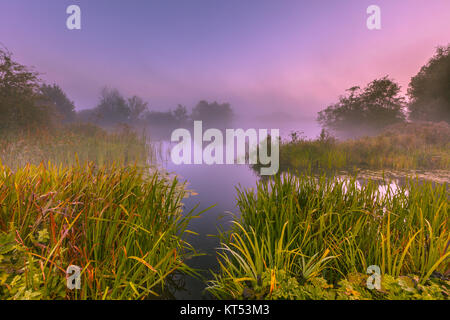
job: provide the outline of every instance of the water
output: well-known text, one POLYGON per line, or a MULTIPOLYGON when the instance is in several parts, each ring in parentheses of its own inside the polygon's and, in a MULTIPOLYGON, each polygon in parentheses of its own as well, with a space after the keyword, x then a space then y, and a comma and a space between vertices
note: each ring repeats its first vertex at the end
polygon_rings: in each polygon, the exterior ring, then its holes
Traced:
MULTIPOLYGON (((213 205, 216 206, 206 212, 199 218, 191 221, 189 229, 199 235, 189 235, 187 240, 196 250, 205 255, 191 258, 186 261, 190 267, 203 270, 201 274, 207 279, 211 278, 210 271, 218 271, 216 250, 220 246, 217 236, 219 228, 224 231, 229 228, 232 217, 231 213, 239 215, 236 205, 236 187, 250 188, 254 187, 259 178, 248 165, 174 165, 170 160, 170 154, 171 144, 167 142, 156 143, 159 165, 169 172, 174 173, 183 181, 188 181, 187 188, 193 190, 196 194, 184 200, 185 211, 189 211, 198 204, 197 212, 213 205)), ((174 299, 206 299, 210 298, 204 290, 206 286, 205 281, 188 276, 181 276, 182 288, 175 290, 174 299)), ((430 180, 435 177, 437 182, 449 182, 449 173, 415 172, 384 172, 384 176, 388 182, 391 190, 396 190, 397 186, 403 184, 405 175, 417 176, 421 179, 430 180)), ((381 179, 383 172, 370 171, 365 171, 360 174, 362 184, 365 179, 380 180, 380 193, 386 192, 386 186, 381 179)), ((341 178, 345 179, 349 176, 342 172, 341 178)))
MULTIPOLYGON (((232 214, 239 214, 235 206, 236 186, 240 185, 246 188, 254 187, 258 177, 247 165, 174 165, 169 159, 165 158, 160 162, 166 171, 175 173, 183 181, 188 181, 187 188, 197 193, 184 200, 185 211, 189 211, 198 205, 197 212, 214 205, 214 207, 202 214, 200 218, 191 221, 189 229, 199 235, 188 235, 187 241, 204 256, 190 258, 187 263, 190 267, 203 270, 202 275, 208 279, 210 278, 210 270, 217 271, 217 259, 216 250, 219 246, 217 236, 219 228, 223 230, 228 228, 232 219, 232 214)), ((209 297, 204 290, 206 286, 204 281, 190 277, 185 277, 181 279, 184 283, 183 288, 176 291, 174 295, 176 299, 205 299, 209 297)), ((160 149, 163 155, 167 155, 170 145, 164 142, 160 149)))

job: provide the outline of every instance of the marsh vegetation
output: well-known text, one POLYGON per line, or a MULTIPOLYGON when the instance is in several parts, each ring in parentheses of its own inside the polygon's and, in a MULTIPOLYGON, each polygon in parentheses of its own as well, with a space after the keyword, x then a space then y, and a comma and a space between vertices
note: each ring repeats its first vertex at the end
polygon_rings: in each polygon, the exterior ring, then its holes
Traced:
POLYGON ((242 216, 235 217, 232 229, 222 234, 219 255, 220 270, 209 284, 208 290, 221 299, 449 299, 450 282, 448 278, 449 266, 449 196, 447 184, 436 185, 410 180, 399 188, 380 188, 378 183, 369 180, 362 186, 354 179, 343 179, 305 175, 296 176, 287 174, 273 179, 260 181, 254 189, 238 188, 237 204, 242 216), (368 290, 366 270, 372 264, 381 268, 382 281, 380 290, 368 290))
MULTIPOLYGON (((408 107, 398 85, 387 77, 373 81, 362 90, 356 87, 318 115, 325 129, 317 139, 308 139, 295 131, 280 147, 280 173, 270 178, 251 177, 257 186, 252 189, 224 183, 217 175, 201 173, 201 182, 223 199, 224 189, 237 187, 235 201, 229 201, 230 206, 237 204, 230 228, 218 233, 219 248, 213 252, 218 261, 218 268, 204 278, 208 292, 217 298, 246 299, 450 299, 449 267, 449 214, 450 128, 448 122, 436 123, 445 118, 449 103, 447 74, 435 65, 448 66, 449 48, 440 48, 435 56, 412 81, 410 92, 412 104, 408 107), (369 290, 366 285, 368 266, 380 266, 383 286, 377 290, 369 290), (342 139, 344 129, 350 126, 359 132, 350 139, 342 139), (437 78, 444 84, 433 91, 437 98, 427 91, 437 78), (358 122, 371 131, 362 133, 353 123, 358 122), (410 107, 412 122, 407 122, 404 109, 410 107), (388 174, 403 180, 394 186, 388 174), (427 115, 423 111, 428 104, 432 105, 432 113, 427 115)), ((230 104, 200 101, 189 114, 182 105, 168 112, 148 111, 146 102, 138 97, 124 98, 116 89, 104 89, 96 108, 79 112, 59 86, 42 84, 35 72, 13 60, 11 53, 0 50, 0 256, 0 299, 141 299, 166 298, 176 277, 181 274, 199 278, 199 272, 189 259, 200 253, 204 247, 194 247, 192 237, 200 236, 189 227, 205 211, 194 205, 189 208, 184 204, 191 193, 180 178, 168 175, 155 161, 155 144, 141 131, 144 127, 162 124, 166 131, 181 125, 188 127, 197 119, 215 126, 222 118, 229 123, 234 116, 230 104), (83 285, 79 291, 66 288, 66 270, 69 265, 80 266, 83 285)), ((204 201, 211 202, 210 194, 206 194, 204 201)), ((207 209, 215 203, 202 204, 207 209)))
POLYGON ((403 123, 388 127, 376 136, 368 136, 340 141, 323 131, 320 137, 312 140, 304 138, 298 133, 292 133, 290 138, 282 142, 280 148, 280 167, 282 171, 293 170, 305 171, 326 172, 353 171, 365 169, 374 170, 450 170, 450 125, 445 122, 437 123, 423 122, 421 123, 403 123))
POLYGON ((11 167, 0 163, 0 296, 4 299, 74 299, 124 299, 155 298, 164 293, 166 281, 176 272, 194 272, 184 262, 184 256, 196 253, 184 239, 189 221, 200 213, 192 211, 183 213, 182 200, 190 194, 181 182, 147 166, 145 162, 146 144, 135 136, 128 133, 107 134, 89 126, 96 132, 92 135, 77 134, 61 131, 62 136, 50 138, 40 135, 22 139, 7 145, 10 154, 19 145, 22 151, 17 154, 17 158, 5 157, 11 167), (66 270, 69 265, 80 266, 83 286, 79 291, 69 291, 66 286, 66 270))

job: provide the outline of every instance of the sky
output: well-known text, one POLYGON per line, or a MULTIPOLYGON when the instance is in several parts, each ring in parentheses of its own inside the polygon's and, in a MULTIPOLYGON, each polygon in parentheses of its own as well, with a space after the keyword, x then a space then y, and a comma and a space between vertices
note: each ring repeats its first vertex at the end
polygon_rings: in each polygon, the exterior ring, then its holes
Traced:
POLYGON ((125 96, 138 95, 148 101, 152 110, 167 110, 181 104, 191 108, 201 99, 229 102, 237 114, 250 116, 284 112, 298 118, 313 119, 319 111, 335 101, 349 88, 356 85, 363 86, 373 80, 388 75, 400 83, 405 92, 410 80, 434 53, 437 46, 450 44, 450 0, 331 0, 327 1, 309 0, 121 0, 0 0, 0 43, 11 51, 18 62, 34 67, 44 81, 60 85, 79 110, 94 107, 98 101, 101 88, 105 86, 118 88, 125 96), (68 30, 66 26, 66 8, 73 3, 81 7, 81 30, 68 30), (381 30, 368 30, 366 8, 374 4, 381 8, 381 30))

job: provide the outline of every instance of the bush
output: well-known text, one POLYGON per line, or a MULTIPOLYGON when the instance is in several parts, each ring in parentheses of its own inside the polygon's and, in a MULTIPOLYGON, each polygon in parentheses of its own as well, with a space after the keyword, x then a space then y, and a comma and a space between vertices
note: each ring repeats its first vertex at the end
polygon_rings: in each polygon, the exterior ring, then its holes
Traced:
POLYGON ((236 217, 230 232, 221 235, 222 244, 219 253, 219 270, 207 289, 219 298, 288 299, 397 299, 448 298, 449 288, 448 270, 450 265, 448 188, 446 184, 440 185, 412 180, 395 190, 388 185, 384 190, 378 188, 378 184, 370 181, 361 186, 355 179, 346 179, 306 176, 285 175, 258 182, 255 189, 238 189, 238 206, 240 217, 236 217), (369 291, 361 281, 361 276, 367 281, 366 269, 372 265, 379 265, 383 282, 382 290, 369 291), (414 286, 400 283, 409 277, 413 278, 414 286))
POLYGON ((47 167, 29 165, 14 172, 0 164, 0 299, 139 299, 158 296, 163 292, 166 282, 175 271, 191 272, 184 262, 184 256, 192 249, 182 240, 187 224, 193 216, 193 211, 182 214, 182 199, 187 195, 182 184, 159 173, 151 173, 145 168, 133 166, 97 166, 90 164, 62 168, 51 165, 47 167), (70 264, 81 267, 82 286, 80 291, 71 291, 65 288, 66 280, 65 271, 70 264))

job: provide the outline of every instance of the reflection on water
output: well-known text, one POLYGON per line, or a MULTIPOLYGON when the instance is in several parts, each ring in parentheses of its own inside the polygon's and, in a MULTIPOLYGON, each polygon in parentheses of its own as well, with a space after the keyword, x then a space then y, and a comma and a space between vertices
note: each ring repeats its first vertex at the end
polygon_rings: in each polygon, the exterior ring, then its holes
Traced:
POLYGON ((400 184, 404 184, 408 178, 412 178, 424 181, 430 181, 441 184, 445 183, 450 184, 450 171, 442 170, 403 170, 404 171, 398 170, 397 171, 391 170, 380 171, 366 170, 362 170, 358 172, 358 177, 362 179, 381 180, 389 180, 396 181, 400 184))
MULTIPOLYGON (((192 258, 186 262, 193 268, 205 270, 202 274, 208 278, 208 270, 214 270, 217 264, 216 249, 219 245, 218 239, 214 235, 218 234, 218 228, 224 229, 228 227, 231 220, 231 213, 238 214, 235 204, 235 187, 239 184, 243 187, 253 187, 258 178, 252 170, 246 165, 174 165, 170 160, 170 150, 171 144, 167 142, 160 142, 156 144, 158 162, 168 173, 175 173, 183 181, 187 181, 187 188, 195 191, 196 195, 191 196, 184 200, 185 210, 188 211, 198 204, 198 212, 215 204, 215 207, 206 212, 198 219, 192 221, 189 229, 199 235, 189 235, 187 240, 195 248, 206 255, 192 258)), ((185 276, 184 290, 177 290, 174 296, 178 299, 202 299, 205 286, 205 282, 185 276)))
MULTIPOLYGON (((228 228, 232 217, 230 213, 239 215, 235 204, 236 188, 239 185, 246 188, 254 187, 259 178, 248 165, 174 165, 170 160, 170 151, 172 144, 168 142, 158 142, 153 144, 153 163, 157 163, 169 173, 174 173, 183 181, 187 181, 187 188, 195 191, 195 195, 188 197, 184 202, 186 212, 198 205, 197 211, 203 210, 215 204, 215 207, 204 213, 201 218, 192 221, 189 229, 199 235, 189 235, 187 241, 204 256, 194 257, 187 261, 188 265, 194 268, 203 270, 202 275, 208 279, 210 278, 209 270, 217 271, 217 260, 215 252, 220 245, 216 236, 219 228, 223 230, 228 228)), ((358 172, 358 182, 361 186, 368 179, 380 182, 379 193, 393 192, 406 181, 406 175, 421 180, 431 180, 441 183, 450 181, 450 173, 445 171, 428 172, 422 171, 411 171, 407 172, 393 171, 372 171, 367 170, 358 172)), ((174 293, 175 299, 205 299, 205 282, 191 277, 183 277, 179 280, 183 285, 183 289, 179 288, 174 293)), ((346 179, 354 174, 341 172, 340 179, 346 179)))

